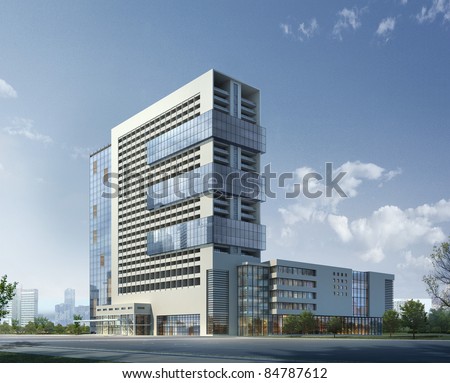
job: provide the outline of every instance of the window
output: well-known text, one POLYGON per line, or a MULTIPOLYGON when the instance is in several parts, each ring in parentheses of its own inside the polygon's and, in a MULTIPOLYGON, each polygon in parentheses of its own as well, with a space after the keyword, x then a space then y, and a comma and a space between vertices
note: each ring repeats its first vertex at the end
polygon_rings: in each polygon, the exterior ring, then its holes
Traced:
POLYGON ((97 161, 96 159, 93 163, 93 174, 97 174, 97 161))

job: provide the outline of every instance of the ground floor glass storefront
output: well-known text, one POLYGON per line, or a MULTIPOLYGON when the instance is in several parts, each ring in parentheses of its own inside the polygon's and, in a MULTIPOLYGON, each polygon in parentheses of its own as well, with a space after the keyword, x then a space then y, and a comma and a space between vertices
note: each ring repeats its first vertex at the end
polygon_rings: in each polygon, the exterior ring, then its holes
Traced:
MULTIPOLYGON (((288 315, 264 315, 259 317, 240 316, 239 321, 239 335, 246 336, 256 336, 283 335, 283 321, 288 315)), ((343 316, 339 317, 342 321, 342 328, 339 334, 356 335, 382 335, 382 318, 376 317, 363 317, 343 316)), ((317 326, 313 334, 325 334, 329 333, 327 328, 328 322, 335 316, 315 316, 317 326)))
POLYGON ((184 315, 177 315, 157 316, 157 335, 181 336, 186 335, 193 335, 200 336, 200 314, 186 314, 184 315))
POLYGON ((108 315, 102 316, 92 322, 96 324, 96 333, 106 335, 153 335, 151 329, 151 315, 133 314, 125 314, 121 315, 108 315))

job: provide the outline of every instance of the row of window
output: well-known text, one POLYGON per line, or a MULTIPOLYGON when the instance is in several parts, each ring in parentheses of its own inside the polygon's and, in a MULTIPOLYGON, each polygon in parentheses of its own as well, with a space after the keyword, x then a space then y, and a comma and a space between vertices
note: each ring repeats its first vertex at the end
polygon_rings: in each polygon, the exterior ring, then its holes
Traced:
POLYGON ((274 310, 293 310, 298 311, 302 310, 311 311, 316 311, 317 307, 317 305, 316 304, 306 303, 299 303, 277 302, 273 302, 271 303, 270 304, 270 308, 274 310))
POLYGON ((316 270, 312 269, 294 267, 282 266, 274 266, 272 267, 271 268, 271 273, 280 273, 297 275, 312 276, 316 276, 316 270))
POLYGON ((291 290, 274 290, 276 291, 271 291, 271 297, 274 298, 285 298, 304 299, 316 299, 317 293, 313 292, 289 291, 291 290))
POLYGON ((168 121, 182 120, 187 114, 200 107, 199 103, 200 95, 195 96, 190 98, 149 121, 125 135, 119 138, 119 150, 133 149, 133 144, 145 138, 145 134, 152 134, 159 133, 158 129, 165 126, 168 121), (147 133, 140 134, 143 130, 147 133))
POLYGON ((161 271, 143 274, 124 277, 119 277, 119 284, 137 282, 142 281, 146 281, 155 279, 172 277, 177 276, 192 274, 199 273, 200 271, 200 266, 191 266, 187 267, 161 271))
POLYGON ((271 288, 274 288, 275 285, 280 286, 291 286, 302 287, 315 288, 317 285, 316 281, 311 281, 294 279, 284 278, 275 278, 271 280, 271 288))
POLYGON ((137 292, 152 291, 169 289, 174 288, 191 287, 200 285, 200 278, 188 278, 190 279, 176 280, 164 282, 160 282, 142 285, 131 286, 123 287, 119 287, 118 292, 120 294, 133 293, 137 292))

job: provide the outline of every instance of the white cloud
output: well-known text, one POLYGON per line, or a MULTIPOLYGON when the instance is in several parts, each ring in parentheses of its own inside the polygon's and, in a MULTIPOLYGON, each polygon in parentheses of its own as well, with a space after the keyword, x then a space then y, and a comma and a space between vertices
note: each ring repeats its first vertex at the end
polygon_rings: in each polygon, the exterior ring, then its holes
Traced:
POLYGON ((281 23, 280 26, 281 29, 283 34, 286 35, 292 35, 292 26, 289 24, 281 23))
POLYGON ((291 227, 287 226, 287 227, 282 228, 281 233, 281 237, 282 239, 291 238, 294 234, 294 232, 291 227))
POLYGON ((0 97, 7 98, 17 98, 17 93, 15 89, 3 79, 0 79, 0 97))
POLYGON ((400 0, 400 1, 402 5, 406 5, 408 2, 408 0, 400 0))
MULTIPOLYGON (((428 215, 420 214, 419 210, 415 209, 410 209, 402 210, 398 207, 389 205, 380 208, 374 212, 370 217, 357 219, 353 221, 349 224, 349 229, 354 239, 361 247, 363 252, 362 259, 375 262, 379 262, 384 259, 386 255, 386 251, 391 251, 396 252, 407 249, 410 245, 421 242, 432 245, 445 239, 445 235, 440 227, 435 226, 436 220, 430 219, 432 215, 428 215)), ((442 205, 436 204, 436 208, 442 207, 442 205)))
POLYGON ((354 8, 350 9, 345 8, 338 12, 338 20, 335 24, 332 33, 335 38, 341 41, 343 40, 342 33, 344 31, 350 29, 356 30, 361 27, 360 15, 364 12, 365 8, 360 10, 358 8, 354 8))
POLYGON ((4 171, 4 167, 2 163, 0 163, 0 172, 4 171))
MULTIPOLYGON (((327 198, 324 194, 319 198, 299 198, 297 202, 278 210, 283 219, 284 225, 280 230, 282 238, 295 238, 298 228, 294 225, 309 223, 327 224, 337 235, 342 242, 348 244, 351 248, 362 260, 378 263, 384 260, 388 256, 405 253, 413 246, 429 247, 444 240, 446 236, 440 224, 450 222, 450 200, 443 199, 433 204, 425 204, 415 207, 403 209, 397 206, 389 205, 381 207, 366 217, 362 217, 351 220, 345 215, 339 214, 338 209, 341 202, 347 199, 356 197, 362 184, 367 181, 375 181, 388 182, 401 173, 401 170, 387 170, 375 164, 356 161, 344 163, 333 171, 333 178, 340 172, 345 172, 345 176, 337 183, 349 198, 343 198, 336 193, 327 198)), ((296 176, 295 183, 302 185, 300 181, 305 175, 315 171, 308 167, 303 167, 296 170, 296 176)), ((312 180, 310 192, 314 190, 325 191, 325 181, 312 180)), ((410 267, 413 263, 421 261, 405 255, 404 267, 410 267)), ((303 186, 298 186, 303 193, 303 186)))
POLYGON ((391 34, 395 28, 396 21, 395 17, 387 17, 381 21, 376 32, 377 36, 384 38, 386 42, 387 41, 389 40, 391 34))
MULTIPOLYGON (((329 214, 335 214, 337 210, 337 206, 346 199, 337 193, 333 192, 331 196, 326 197, 326 185, 325 180, 326 176, 322 175, 322 180, 315 178, 310 178, 306 184, 302 182, 307 174, 320 174, 310 167, 301 167, 294 172, 295 178, 296 190, 300 191, 300 196, 304 196, 307 192, 313 194, 317 192, 322 192, 320 198, 304 198, 288 207, 279 209, 280 212, 286 225, 294 225, 299 222, 324 222, 327 218, 329 214), (303 190, 306 185, 307 190, 303 190)), ((351 162, 350 161, 345 163, 333 170, 332 179, 335 179, 341 173, 346 173, 337 184, 349 199, 358 196, 358 188, 364 180, 386 182, 392 179, 400 171, 388 171, 372 163, 363 163, 359 161, 351 162)))
POLYGON ((309 39, 314 36, 314 35, 318 30, 319 26, 317 21, 314 17, 310 22, 309 25, 302 22, 299 26, 298 30, 299 32, 299 38, 302 42, 305 39, 309 39))
POLYGON ((431 262, 429 258, 425 256, 421 256, 415 257, 410 250, 403 252, 402 257, 403 258, 402 262, 398 263, 397 266, 398 269, 411 269, 409 268, 417 269, 422 272, 427 269, 431 266, 431 262))
POLYGON ((328 222, 334 231, 338 234, 340 238, 343 242, 347 242, 351 240, 353 237, 348 225, 348 218, 344 216, 339 216, 331 214, 328 217, 328 222))
POLYGON ((293 24, 285 23, 280 23, 280 27, 284 35, 292 38, 295 40, 302 42, 311 38, 317 33, 319 29, 319 25, 316 18, 312 18, 309 23, 302 22, 298 24, 296 31, 292 25, 293 24))
POLYGON ((17 118, 12 121, 12 126, 5 127, 3 130, 10 135, 15 136, 21 136, 31 140, 40 142, 48 144, 53 142, 52 138, 46 135, 40 133, 33 129, 34 122, 31 119, 17 118))
POLYGON ((434 0, 429 8, 425 7, 422 7, 421 12, 416 15, 416 20, 417 19, 419 23, 430 22, 434 22, 434 21, 438 15, 442 14, 445 21, 450 21, 450 0, 434 0))
POLYGON ((444 198, 437 203, 433 205, 425 204, 418 207, 414 209, 408 209, 407 212, 410 216, 417 217, 422 217, 433 222, 437 223, 450 221, 450 201, 446 201, 444 198))

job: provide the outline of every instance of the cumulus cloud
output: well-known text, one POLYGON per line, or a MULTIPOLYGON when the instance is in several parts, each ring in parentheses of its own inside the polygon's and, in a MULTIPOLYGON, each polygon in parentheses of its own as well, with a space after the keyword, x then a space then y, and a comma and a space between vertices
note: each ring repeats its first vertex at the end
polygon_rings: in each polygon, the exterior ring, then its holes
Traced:
POLYGON ((353 237, 348 225, 348 218, 344 216, 339 216, 332 214, 331 213, 328 217, 328 222, 334 231, 338 234, 340 238, 343 242, 347 242, 351 240, 353 237))
MULTIPOLYGON (((362 184, 369 181, 388 182, 401 173, 401 170, 387 170, 375 164, 356 161, 344 163, 333 171, 333 178, 340 172, 346 172, 338 184, 348 197, 344 198, 336 194, 326 198, 324 193, 318 198, 298 198, 297 202, 278 210, 285 225, 280 229, 282 238, 294 238, 298 229, 294 225, 309 223, 315 223, 327 225, 335 232, 339 240, 347 244, 351 244, 353 251, 357 253, 362 260, 377 263, 382 262, 389 254, 407 254, 412 246, 431 246, 445 240, 446 236, 440 224, 450 222, 450 200, 443 199, 437 202, 404 209, 394 205, 383 206, 374 211, 368 216, 352 219, 338 212, 341 202, 349 198, 355 198, 358 194, 362 184)), ((307 186, 298 181, 315 170, 308 167, 301 167, 295 172, 296 178, 293 182, 298 185, 300 193, 304 192, 303 188, 309 186, 309 192, 318 191, 325 192, 325 180, 311 179, 312 184, 307 186)), ((423 261, 414 258, 410 255, 406 255, 401 263, 403 268, 410 267, 423 261)))
MULTIPOLYGON (((362 248, 362 259, 378 263, 386 257, 386 251, 392 251, 396 252, 407 249, 410 245, 421 242, 431 245, 444 240, 446 237, 441 228, 434 225, 437 223, 432 214, 421 214, 419 209, 409 209, 403 210, 396 206, 392 206, 388 205, 380 208, 374 212, 370 217, 357 219, 353 221, 349 224, 349 229, 352 235, 352 239, 360 244, 362 248)), ((446 210, 450 201, 444 203, 433 205, 434 208, 446 210)), ((447 216, 447 222, 450 218, 444 211, 442 214, 447 216)))
POLYGON ((38 132, 33 128, 34 123, 31 119, 17 118, 12 121, 12 125, 4 128, 3 131, 12 136, 21 136, 26 138, 30 140, 41 142, 45 144, 48 144, 53 142, 52 138, 46 135, 42 134, 38 132))
MULTIPOLYGON (((290 187, 302 196, 310 194, 316 195, 321 194, 319 198, 303 198, 287 208, 278 209, 286 225, 294 225, 299 222, 324 222, 330 214, 336 214, 337 208, 340 203, 347 199, 334 191, 327 197, 326 175, 321 175, 316 171, 309 167, 301 167, 294 172, 295 176, 294 185, 290 187), (315 173, 316 176, 311 178, 307 176, 315 173)), ((397 175, 400 171, 388 171, 378 165, 371 163, 363 163, 359 161, 352 162, 348 161, 332 171, 331 177, 334 181, 340 174, 344 175, 339 180, 338 185, 347 198, 352 198, 358 196, 358 189, 364 180, 386 182, 390 180, 397 175)), ((331 218, 332 222, 336 222, 336 218, 331 218)))
POLYGON ((360 18, 361 14, 363 13, 365 9, 361 9, 355 8, 349 9, 345 8, 338 12, 338 21, 335 23, 332 34, 335 38, 341 41, 343 40, 342 35, 343 31, 351 29, 356 30, 361 27, 361 23, 360 18))
POLYGON ((387 17, 381 21, 376 32, 376 35, 388 41, 390 38, 391 33, 392 33, 395 28, 396 21, 395 17, 387 17))
POLYGON ((434 22, 437 17, 442 14, 444 21, 450 21, 450 0, 434 0, 429 8, 425 7, 422 7, 420 12, 416 16, 417 21, 421 24, 427 22, 434 22))
POLYGON ((0 97, 5 98, 17 98, 17 93, 15 89, 3 79, 0 79, 0 97))
POLYGON ((299 26, 298 30, 299 32, 299 38, 302 42, 305 39, 309 39, 314 36, 314 35, 318 30, 319 26, 317 21, 314 17, 310 22, 309 24, 305 23, 302 22, 299 26))
POLYGON ((316 18, 312 18, 309 22, 302 22, 298 24, 298 28, 289 23, 280 23, 280 27, 284 35, 292 38, 295 40, 303 42, 311 38, 316 34, 317 34, 319 29, 319 25, 316 18))

